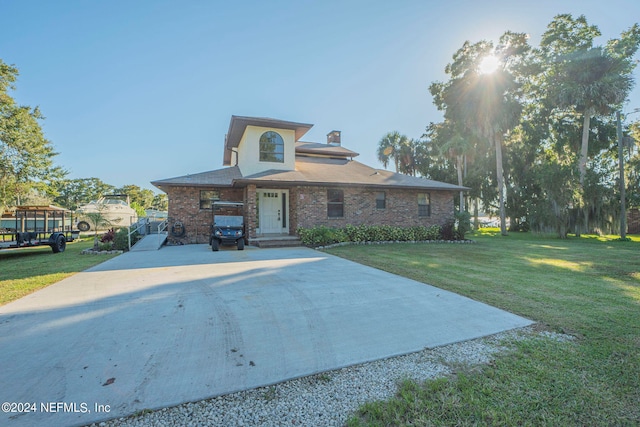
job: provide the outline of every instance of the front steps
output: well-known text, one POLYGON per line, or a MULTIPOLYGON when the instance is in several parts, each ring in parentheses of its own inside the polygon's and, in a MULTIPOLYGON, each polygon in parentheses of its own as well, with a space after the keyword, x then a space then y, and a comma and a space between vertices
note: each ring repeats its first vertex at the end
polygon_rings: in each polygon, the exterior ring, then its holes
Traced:
POLYGON ((266 236, 250 239, 249 244, 261 248, 268 248, 291 247, 296 247, 303 246, 301 240, 296 236, 266 236))

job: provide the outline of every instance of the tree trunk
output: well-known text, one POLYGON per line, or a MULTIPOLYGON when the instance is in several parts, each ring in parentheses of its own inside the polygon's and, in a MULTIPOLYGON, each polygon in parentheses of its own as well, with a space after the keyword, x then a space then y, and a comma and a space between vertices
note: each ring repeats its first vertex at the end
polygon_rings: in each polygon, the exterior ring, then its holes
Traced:
POLYGON ((590 123, 591 111, 587 110, 584 114, 583 129, 579 162, 579 175, 580 185, 584 191, 584 185, 586 174, 586 167, 588 152, 589 137, 590 123))
MULTIPOLYGON (((463 155, 457 155, 456 158, 457 165, 457 169, 458 185, 463 186, 463 155)), ((464 191, 460 191, 459 196, 459 208, 460 212, 464 212, 465 208, 464 191)))
POLYGON ((496 165, 499 199, 500 227, 502 236, 507 236, 505 203, 504 190, 505 185, 504 180, 502 157, 502 138, 501 134, 493 132, 493 137, 495 145, 496 155, 496 165))
MULTIPOLYGON (((586 167, 588 155, 589 134, 590 128, 590 120, 592 112, 589 108, 584 112, 583 123, 583 129, 579 162, 579 175, 580 189, 584 198, 584 184, 586 176, 586 167)), ((581 219, 580 210, 584 210, 583 214, 586 219, 588 214, 586 212, 587 206, 582 205, 578 207, 578 214, 576 217, 576 236, 580 236, 583 229, 586 232, 588 225, 585 221, 581 228, 580 219, 581 219)))
POLYGON ((584 233, 587 234, 589 233, 589 207, 585 205, 586 206, 583 206, 584 225, 583 230, 584 233))
POLYGON ((474 198, 474 230, 478 230, 479 228, 479 221, 478 214, 479 216, 478 207, 478 197, 474 198))
POLYGON ((562 209, 554 199, 551 199, 552 209, 554 214, 555 220, 555 226, 557 234, 560 239, 567 239, 567 232, 566 219, 562 212, 562 209))

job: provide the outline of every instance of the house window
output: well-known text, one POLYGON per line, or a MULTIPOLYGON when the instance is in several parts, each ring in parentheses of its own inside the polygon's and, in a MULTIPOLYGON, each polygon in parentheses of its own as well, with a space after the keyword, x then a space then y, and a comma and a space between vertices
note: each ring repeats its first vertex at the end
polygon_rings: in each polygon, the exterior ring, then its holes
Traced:
POLYGON ((327 214, 329 218, 342 218, 344 215, 344 195, 343 190, 331 189, 327 193, 328 204, 327 205, 327 214))
POLYGON ((418 217, 428 217, 431 215, 430 204, 430 193, 418 193, 418 217))
POLYGON ((267 162, 275 162, 284 163, 284 142, 281 136, 277 133, 273 131, 269 131, 262 134, 259 144, 260 150, 259 160, 267 162))
POLYGON ((219 192, 212 190, 200 190, 200 209, 212 209, 212 202, 215 200, 219 200, 219 192))
POLYGON ((377 192, 376 195, 376 209, 385 209, 386 207, 386 196, 385 192, 377 192))

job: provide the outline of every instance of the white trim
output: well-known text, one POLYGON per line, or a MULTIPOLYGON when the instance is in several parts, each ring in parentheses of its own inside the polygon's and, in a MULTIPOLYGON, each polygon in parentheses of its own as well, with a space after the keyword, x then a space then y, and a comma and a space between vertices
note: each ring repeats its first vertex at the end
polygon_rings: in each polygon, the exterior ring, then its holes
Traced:
POLYGON ((289 189, 284 189, 256 188, 256 199, 258 207, 257 217, 260 225, 264 223, 264 212, 259 209, 265 205, 262 201, 264 199, 263 194, 266 193, 278 193, 278 199, 282 201, 282 195, 285 194, 285 209, 283 213, 281 206, 278 210, 280 215, 279 219, 282 225, 283 220, 286 224, 278 230, 269 230, 263 231, 262 227, 256 227, 256 233, 258 236, 266 234, 278 234, 287 235, 289 234, 290 220, 290 204, 289 189))

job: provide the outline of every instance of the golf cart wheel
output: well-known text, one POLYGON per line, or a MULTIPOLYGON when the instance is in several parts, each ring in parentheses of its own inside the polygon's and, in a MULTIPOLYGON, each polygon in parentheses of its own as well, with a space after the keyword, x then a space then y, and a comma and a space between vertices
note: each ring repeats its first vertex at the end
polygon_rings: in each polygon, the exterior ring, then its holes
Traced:
POLYGON ((212 251, 218 251, 219 249, 219 241, 217 239, 213 239, 211 243, 212 251))
POLYGON ((61 235, 56 238, 55 242, 51 246, 53 252, 56 253, 60 253, 65 251, 66 247, 66 240, 65 236, 61 235))
POLYGON ((80 221, 77 225, 77 227, 80 231, 85 232, 90 230, 90 225, 88 222, 84 221, 80 221))
POLYGON ((237 249, 240 250, 244 250, 245 242, 244 243, 244 238, 237 240, 237 249))

